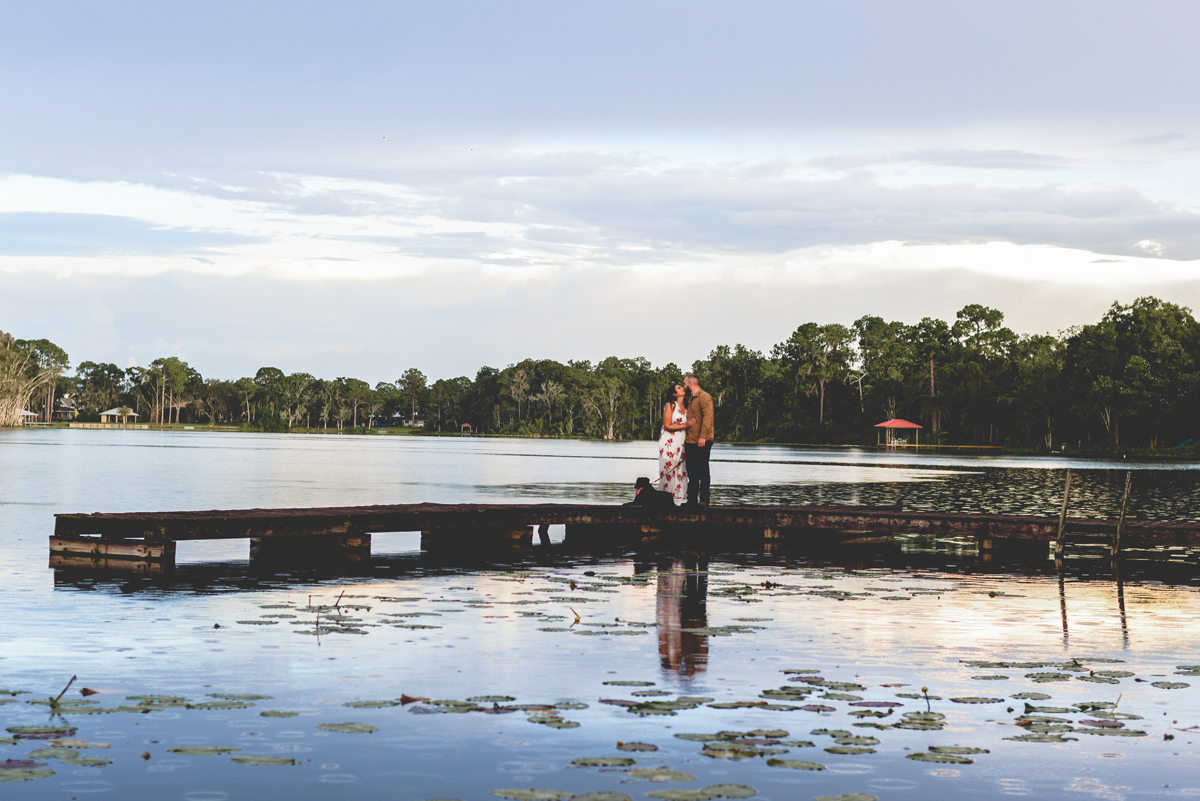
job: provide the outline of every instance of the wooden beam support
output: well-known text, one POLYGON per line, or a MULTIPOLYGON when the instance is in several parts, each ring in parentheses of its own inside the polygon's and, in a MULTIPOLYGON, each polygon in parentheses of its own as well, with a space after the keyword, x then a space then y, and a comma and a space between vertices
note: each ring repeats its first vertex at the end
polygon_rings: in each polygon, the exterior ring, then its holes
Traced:
POLYGON ((1132 475, 1132 471, 1127 471, 1126 479, 1122 498, 1120 515, 1118 521, 1116 530, 1113 536, 1111 551, 1111 557, 1118 560, 1122 544, 1122 539, 1126 522, 1128 503, 1131 491, 1132 475))
POLYGON ((1056 561, 1062 561, 1065 544, 1066 525, 1068 508, 1072 478, 1072 471, 1068 467, 1066 474, 1062 506, 1057 531, 1055 543, 1054 556, 1056 561))

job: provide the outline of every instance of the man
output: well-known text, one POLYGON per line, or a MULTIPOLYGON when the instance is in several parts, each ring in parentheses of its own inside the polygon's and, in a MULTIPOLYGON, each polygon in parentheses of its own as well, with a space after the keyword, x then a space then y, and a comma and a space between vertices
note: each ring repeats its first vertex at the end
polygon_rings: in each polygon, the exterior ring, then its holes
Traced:
POLYGON ((709 460, 714 432, 713 402, 711 396, 701 388, 697 376, 692 374, 685 377, 685 383, 692 395, 687 414, 688 418, 695 421, 687 430, 684 447, 686 468, 688 477, 688 498, 687 505, 693 506, 697 505, 708 506, 710 501, 710 481, 709 460))

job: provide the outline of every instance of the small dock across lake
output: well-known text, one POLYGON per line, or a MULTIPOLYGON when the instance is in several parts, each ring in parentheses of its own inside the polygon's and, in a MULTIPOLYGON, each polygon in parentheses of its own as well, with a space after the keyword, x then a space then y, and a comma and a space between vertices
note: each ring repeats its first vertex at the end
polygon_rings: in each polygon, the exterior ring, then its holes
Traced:
MULTIPOLYGON (((131 513, 58 514, 50 543, 51 567, 138 569, 139 565, 173 566, 177 541, 249 539, 251 560, 307 553, 356 561, 369 558, 373 532, 420 532, 422 550, 461 553, 531 548, 537 531, 546 545, 548 525, 566 525, 566 547, 585 549, 639 546, 738 548, 817 547, 888 542, 896 532, 976 537, 983 553, 1009 550, 1047 559, 1049 543, 1059 539, 1059 517, 946 513, 873 506, 723 506, 658 510, 616 505, 550 504, 407 504, 353 507, 227 510, 131 513)), ((1200 522, 1126 521, 1119 543, 1121 549, 1200 545, 1200 522)), ((1067 518, 1070 541, 1114 542, 1120 523, 1116 520, 1067 518)))

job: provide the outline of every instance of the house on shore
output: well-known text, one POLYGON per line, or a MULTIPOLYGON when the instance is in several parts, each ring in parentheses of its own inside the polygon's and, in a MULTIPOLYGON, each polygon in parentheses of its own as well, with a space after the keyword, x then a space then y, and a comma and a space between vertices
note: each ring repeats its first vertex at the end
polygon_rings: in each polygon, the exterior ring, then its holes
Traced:
POLYGON ((119 423, 123 424, 131 422, 136 422, 139 414, 132 412, 122 416, 120 407, 101 412, 100 417, 101 423, 119 423))
POLYGON ((56 401, 52 416, 52 422, 71 422, 77 417, 77 411, 74 399, 68 395, 64 395, 56 401))

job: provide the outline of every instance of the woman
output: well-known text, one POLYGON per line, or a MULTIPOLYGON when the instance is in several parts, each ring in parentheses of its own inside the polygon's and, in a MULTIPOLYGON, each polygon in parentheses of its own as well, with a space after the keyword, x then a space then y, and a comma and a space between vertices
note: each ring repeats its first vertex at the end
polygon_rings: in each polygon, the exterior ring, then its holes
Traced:
POLYGON ((675 502, 686 502, 688 481, 684 459, 684 442, 687 430, 695 421, 687 419, 684 387, 680 384, 673 384, 672 397, 665 406, 663 412, 663 424, 660 437, 658 490, 672 493, 675 502))

